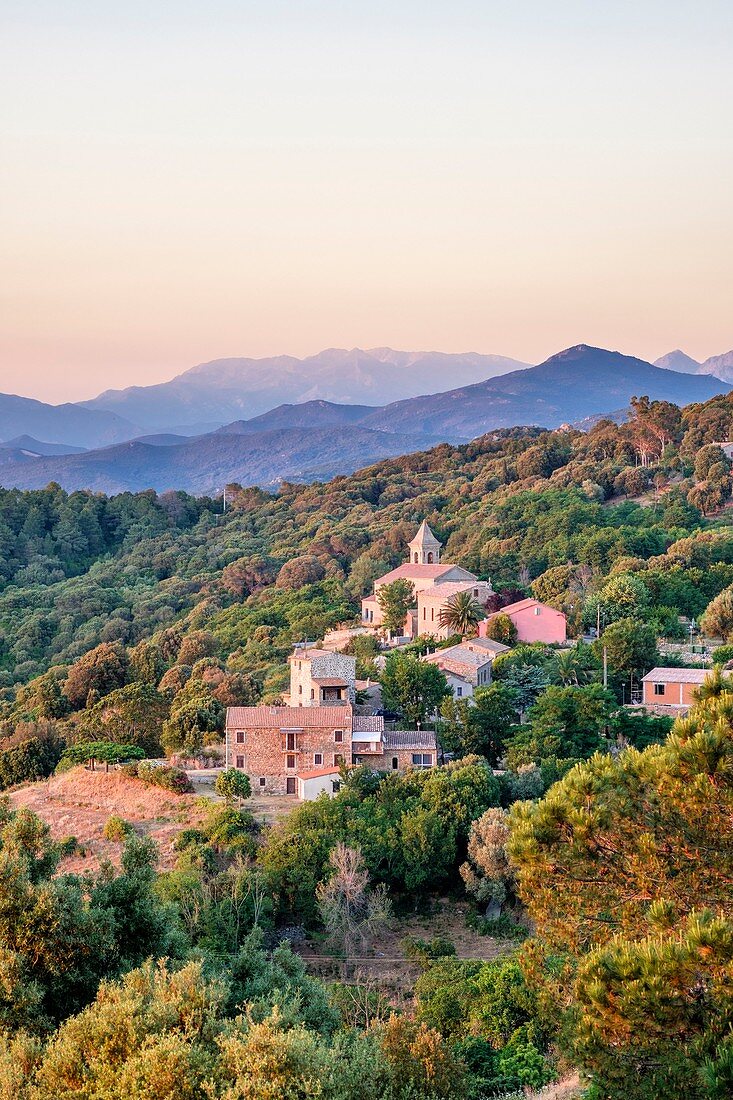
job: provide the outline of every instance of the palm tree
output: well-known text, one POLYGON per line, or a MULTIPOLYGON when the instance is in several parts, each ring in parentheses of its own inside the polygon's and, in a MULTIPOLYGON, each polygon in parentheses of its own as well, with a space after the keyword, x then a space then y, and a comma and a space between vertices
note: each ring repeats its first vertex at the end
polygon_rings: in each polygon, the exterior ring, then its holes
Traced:
POLYGON ((448 598, 444 606, 439 613, 439 622, 442 627, 447 627, 453 633, 465 635, 473 632, 479 622, 484 616, 484 611, 481 605, 468 590, 456 593, 448 598))

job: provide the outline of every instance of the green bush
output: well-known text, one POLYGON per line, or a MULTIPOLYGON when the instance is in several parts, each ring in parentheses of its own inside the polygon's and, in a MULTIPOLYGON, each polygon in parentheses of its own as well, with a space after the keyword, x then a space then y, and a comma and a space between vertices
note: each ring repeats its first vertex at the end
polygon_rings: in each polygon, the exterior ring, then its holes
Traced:
POLYGON ((145 784, 157 786, 177 794, 194 793, 194 786, 185 771, 170 765, 158 765, 150 761, 131 762, 122 769, 126 775, 142 780, 145 784))
POLYGON ((402 940, 401 945, 407 958, 416 959, 426 966, 436 959, 449 957, 457 955, 455 945, 450 939, 437 935, 428 941, 420 938, 408 937, 402 940))
POLYGON ((103 838, 110 841, 124 841, 129 834, 133 831, 132 826, 122 818, 116 815, 111 815, 105 824, 103 830, 103 838))

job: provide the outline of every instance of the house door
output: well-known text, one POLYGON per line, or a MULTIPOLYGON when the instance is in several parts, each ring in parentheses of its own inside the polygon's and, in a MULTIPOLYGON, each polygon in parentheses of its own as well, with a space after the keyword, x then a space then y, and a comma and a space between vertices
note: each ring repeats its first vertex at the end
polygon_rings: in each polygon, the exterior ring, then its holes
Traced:
POLYGON ((295 795, 296 791, 296 777, 286 777, 286 793, 295 795))

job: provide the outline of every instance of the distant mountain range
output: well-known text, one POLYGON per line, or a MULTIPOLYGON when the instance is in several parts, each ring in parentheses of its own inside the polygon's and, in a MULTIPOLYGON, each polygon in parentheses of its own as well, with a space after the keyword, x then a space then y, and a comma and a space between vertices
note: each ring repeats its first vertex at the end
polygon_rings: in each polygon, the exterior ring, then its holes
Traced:
POLYGON ((110 494, 127 491, 183 489, 198 495, 218 494, 229 482, 274 487, 283 480, 307 481, 326 480, 388 458, 423 448, 437 441, 420 436, 400 436, 359 427, 337 428, 294 428, 245 432, 236 423, 227 429, 174 443, 153 444, 137 440, 80 454, 32 458, 22 451, 0 449, 0 484, 6 487, 41 488, 53 480, 69 491, 85 488, 110 494))
POLYGON ((239 358, 221 359, 196 366, 168 382, 150 386, 107 391, 82 405, 89 410, 113 413, 145 429, 178 431, 182 424, 199 425, 204 421, 226 424, 238 418, 249 419, 282 404, 321 400, 337 403, 381 405, 444 388, 447 380, 456 385, 465 385, 529 365, 506 357, 473 353, 404 352, 386 348, 365 350, 328 349, 304 359, 286 356, 258 359, 239 358))
MULTIPOLYGON (((553 428, 565 423, 591 423, 601 414, 626 408, 634 394, 684 405, 730 391, 730 385, 712 376, 683 373, 615 352, 581 345, 561 352, 541 364, 435 394, 418 396, 381 405, 341 403, 319 398, 299 403, 284 403, 265 412, 192 437, 176 432, 140 433, 138 439, 79 453, 47 454, 48 445, 16 438, 0 450, 0 485, 27 488, 42 487, 53 479, 67 489, 88 488, 109 493, 147 488, 184 489, 196 493, 218 492, 229 481, 273 487, 281 480, 317 480, 347 473, 381 459, 424 449, 441 442, 462 443, 494 429, 524 424, 553 428)), ((81 411, 90 415, 113 417, 115 427, 125 420, 112 411, 85 407, 81 411)))
POLYGON ((733 384, 733 351, 710 357, 702 362, 698 362, 682 351, 677 349, 656 360, 654 365, 663 368, 690 374, 712 375, 733 384))

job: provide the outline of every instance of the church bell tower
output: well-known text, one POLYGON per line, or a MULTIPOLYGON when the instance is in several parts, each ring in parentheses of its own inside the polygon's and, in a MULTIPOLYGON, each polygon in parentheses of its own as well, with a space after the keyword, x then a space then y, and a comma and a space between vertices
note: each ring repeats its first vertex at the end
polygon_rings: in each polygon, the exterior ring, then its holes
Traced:
POLYGON ((416 565, 431 565, 440 563, 441 544, 434 535, 426 521, 423 521, 413 539, 409 544, 409 563, 416 565))

